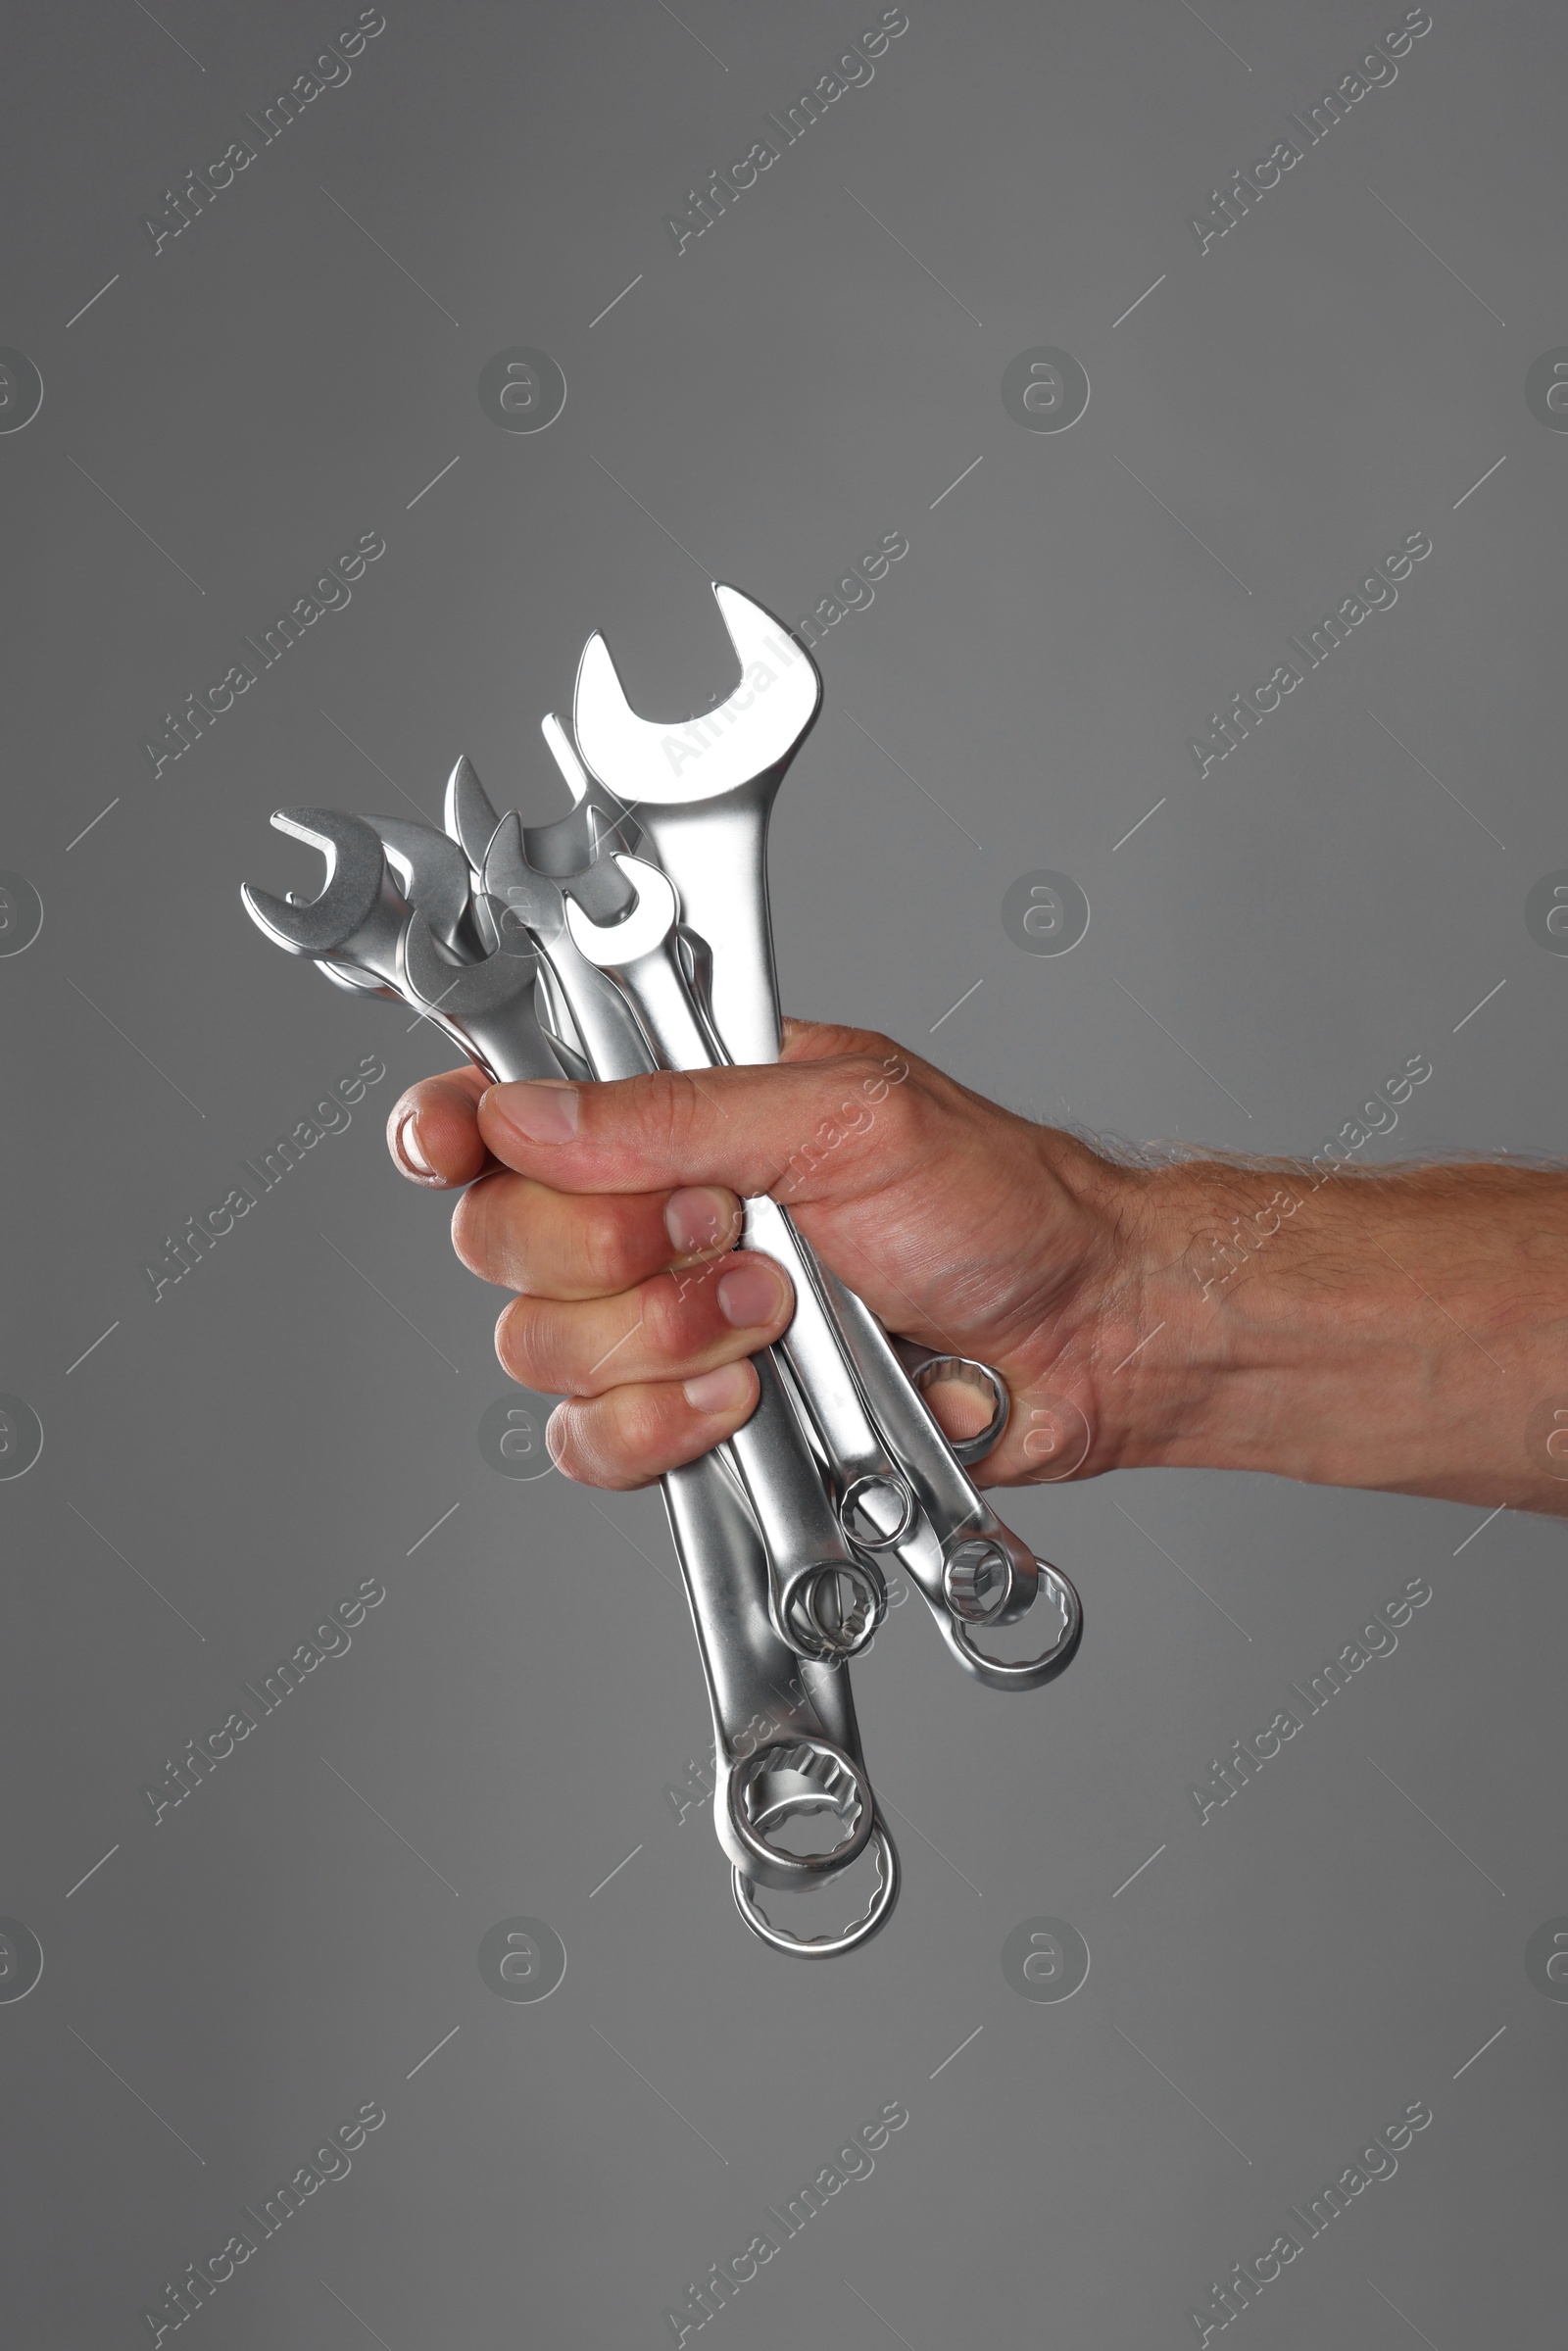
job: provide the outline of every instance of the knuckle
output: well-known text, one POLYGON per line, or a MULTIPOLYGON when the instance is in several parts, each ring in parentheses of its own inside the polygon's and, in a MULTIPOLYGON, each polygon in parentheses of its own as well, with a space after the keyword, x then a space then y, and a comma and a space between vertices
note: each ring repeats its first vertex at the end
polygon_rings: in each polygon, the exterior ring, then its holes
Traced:
POLYGON ((643 1284, 638 1294, 636 1326, 639 1344, 638 1352, 644 1358, 663 1364, 679 1349, 682 1320, 677 1281, 666 1275, 643 1284))
POLYGON ((665 1071, 649 1076, 644 1114, 647 1139, 662 1156, 671 1161, 683 1157, 706 1109, 693 1078, 688 1074, 665 1071))
POLYGON ((588 1196, 577 1200, 571 1223, 577 1275, 594 1295, 613 1295, 626 1287, 635 1274, 634 1244, 616 1199, 588 1196))
POLYGON ((847 1056, 843 1068, 845 1095, 869 1100, 888 1084, 888 1073, 883 1056, 870 1050, 847 1056))
MULTIPOLYGON (((704 1106, 691 1075, 660 1069, 621 1082, 613 1088, 615 1137, 629 1148, 636 1158, 667 1158, 672 1152, 678 1155, 692 1137, 695 1117, 704 1106)), ((608 1117, 612 1104, 607 1101, 605 1106, 608 1117)))
POLYGON ((496 1350, 502 1365, 519 1382, 545 1393, 559 1393, 570 1383, 563 1377, 564 1351, 550 1309, 531 1299, 515 1298, 504 1309, 496 1325, 496 1350))
POLYGON ((649 1464, 658 1460, 657 1431, 640 1429, 638 1414, 627 1409, 627 1396, 620 1395, 562 1406, 556 1417, 564 1426, 557 1458, 564 1474, 578 1482, 625 1492, 650 1484, 659 1470, 649 1464))
POLYGON ((554 1463, 564 1476, 577 1483, 600 1485, 607 1483, 599 1473, 590 1449, 584 1444, 583 1411, 580 1406, 564 1403, 556 1408, 547 1425, 546 1442, 554 1463))
POLYGON ((647 1464, 662 1463, 670 1446, 671 1391, 656 1384, 644 1384, 616 1392, 603 1406, 606 1421, 612 1429, 615 1453, 627 1464, 637 1464, 638 1475, 644 1479, 651 1474, 647 1464))
POLYGON ((640 1298, 641 1327, 648 1356, 662 1365, 669 1366, 697 1352, 696 1327, 710 1266, 701 1266, 681 1275, 664 1275, 645 1284, 640 1298))
POLYGON ((454 1205, 451 1230, 454 1249, 461 1262, 479 1278, 493 1282, 510 1282, 520 1249, 515 1217, 509 1214, 516 1182, 502 1172, 481 1178, 462 1193, 454 1205))

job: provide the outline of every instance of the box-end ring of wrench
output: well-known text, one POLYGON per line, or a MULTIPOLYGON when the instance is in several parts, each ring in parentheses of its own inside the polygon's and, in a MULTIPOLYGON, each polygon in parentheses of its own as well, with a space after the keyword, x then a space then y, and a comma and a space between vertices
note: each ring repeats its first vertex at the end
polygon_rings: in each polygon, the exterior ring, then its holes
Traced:
POLYGON ((776 1890, 800 1889, 835 1876, 858 1858, 877 1830, 876 1804, 858 1749, 835 1739, 805 1681, 806 1664, 781 1639, 769 1611, 769 1561, 759 1528, 723 1462, 713 1454, 666 1473, 662 1483, 710 1695, 717 1765, 713 1801, 715 1834, 735 1872, 776 1890), (842 1833, 828 1850, 801 1855, 769 1841, 768 1834, 807 1811, 831 1815, 842 1833))
POLYGON ((925 1397, 933 1386, 951 1383, 969 1387, 987 1399, 992 1410, 985 1426, 967 1439, 947 1438, 956 1458, 967 1468, 986 1457, 997 1446, 1010 1422, 1011 1395, 1001 1374, 991 1364, 952 1352, 933 1351, 909 1341, 895 1340, 895 1347, 917 1393, 925 1397))
MULTIPOLYGON (((834 1935, 801 1937, 768 1918, 757 1897, 757 1881, 738 1868, 732 1869, 732 1892, 738 1911, 752 1932, 773 1948, 792 1956, 813 1958, 836 1957, 870 1940, 890 1918, 900 1893, 901 1870, 896 1848, 878 1807, 873 1818, 871 1847, 876 1869, 876 1884, 863 1913, 834 1935)), ((847 1668, 802 1660, 798 1670, 819 1715, 838 1746, 863 1768, 858 1730, 847 1668)))

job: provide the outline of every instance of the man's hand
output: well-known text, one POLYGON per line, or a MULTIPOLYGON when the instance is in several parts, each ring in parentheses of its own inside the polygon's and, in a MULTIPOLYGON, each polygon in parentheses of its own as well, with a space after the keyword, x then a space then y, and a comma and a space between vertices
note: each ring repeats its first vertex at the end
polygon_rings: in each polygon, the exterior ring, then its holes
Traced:
MULTIPOLYGON (((781 1064, 589 1084, 487 1085, 472 1068, 416 1086, 395 1106, 388 1133, 402 1171, 431 1188, 466 1187, 453 1216, 456 1249, 472 1271, 515 1293, 497 1325, 500 1361, 521 1383, 568 1397, 551 1419, 551 1449, 569 1476, 609 1487, 636 1487, 706 1451, 747 1420, 759 1392, 748 1358, 784 1330, 793 1307, 787 1280, 766 1258, 733 1250, 743 1196, 767 1193, 788 1206, 819 1256, 899 1335, 996 1366, 1013 1398, 1009 1429, 976 1473, 989 1484, 1046 1481, 1152 1464, 1235 1468, 1568 1515, 1568 1176, 1508 1163, 1373 1169, 1187 1158, 1128 1167, 989 1102, 877 1034, 791 1022, 781 1064)), ((985 1417, 973 1391, 948 1384, 928 1399, 951 1436, 969 1435, 985 1417)))
MULTIPOLYGON (((403 1096, 388 1122, 393 1153, 404 1173, 432 1187, 466 1186, 453 1216, 454 1247, 471 1271, 515 1293, 497 1323, 498 1357, 519 1383, 569 1397, 551 1419, 550 1447, 568 1475, 603 1486, 636 1487, 708 1450, 750 1417, 759 1388, 748 1357, 783 1332, 794 1306, 788 1280, 767 1258, 734 1249, 742 1196, 768 1193, 785 1204, 821 1258, 894 1330, 939 1351, 980 1357, 1003 1373, 1014 1402, 1007 1434, 978 1474, 1005 1484, 1108 1465, 1091 1439, 1102 1417, 1094 1393, 1102 1367, 1137 1343, 1136 1307, 1117 1231, 1126 1176, 1072 1140, 1002 1110, 876 1034, 791 1022, 782 1064, 576 1086, 550 1082, 490 1087, 471 1068, 428 1081, 403 1096)), ((933 1407, 956 1437, 984 1422, 975 1393, 952 1383, 932 1391, 933 1407)))

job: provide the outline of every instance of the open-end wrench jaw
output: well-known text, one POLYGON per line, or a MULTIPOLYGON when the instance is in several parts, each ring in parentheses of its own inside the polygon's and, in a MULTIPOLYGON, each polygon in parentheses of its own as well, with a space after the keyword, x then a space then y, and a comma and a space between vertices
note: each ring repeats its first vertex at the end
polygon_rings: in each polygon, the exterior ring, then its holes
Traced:
MULTIPOLYGON (((634 1012, 614 984, 576 950, 567 928, 564 883, 536 869, 525 851, 525 829, 515 811, 499 824, 485 860, 484 902, 503 941, 519 929, 537 942, 548 977, 549 1020, 553 1029, 583 1054, 598 1078, 616 1079, 644 1073, 659 1065, 634 1012)), ((628 905, 636 903, 633 887, 612 866, 615 887, 628 905)))
POLYGON ((474 872, 482 870, 486 849, 499 821, 499 813, 489 799, 468 756, 462 754, 454 765, 445 788, 443 819, 448 835, 462 846, 474 872))
POLYGON ((474 961, 485 952, 469 906, 473 870, 463 847, 448 834, 416 819, 373 816, 367 819, 376 831, 402 884, 404 897, 425 915, 438 940, 464 961, 474 961))
POLYGON ((780 774, 816 718, 823 693, 820 676, 808 654, 773 614, 733 587, 714 581, 712 590, 742 672, 730 696, 719 707, 682 723, 648 720, 632 710, 604 635, 594 631, 581 656, 574 699, 574 728, 579 752, 588 769, 622 802, 658 807, 709 801, 780 774))
POLYGON ((610 849, 637 850, 642 830, 612 792, 588 772, 559 716, 551 712, 541 722, 541 731, 574 803, 566 816, 546 823, 522 828, 521 839, 528 862, 540 873, 560 881, 589 872, 595 911, 603 918, 612 918, 630 905, 630 895, 609 860, 610 849))
POLYGON ((463 1018, 490 1015, 530 996, 538 969, 537 954, 530 942, 509 927, 504 945, 478 962, 457 963, 440 948, 427 915, 417 908, 411 917, 403 943, 403 974, 408 1001, 423 1008, 463 1018))
POLYGON ((327 861, 327 874, 321 891, 314 901, 298 904, 246 883, 242 887, 243 903, 258 927, 286 953, 314 959, 342 956, 389 984, 396 984, 400 936, 409 910, 389 875, 382 841, 372 826, 357 817, 331 809, 298 808, 273 812, 272 827, 317 848, 327 861))
POLYGON ((609 964, 627 965, 654 953, 668 940, 678 919, 679 904, 670 881, 659 868, 626 854, 612 856, 627 891, 627 907, 620 920, 603 923, 587 902, 586 875, 575 878, 566 885, 566 921, 573 943, 588 959, 603 968, 609 964))
POLYGON ((535 1011, 534 993, 539 967, 538 952, 523 932, 511 925, 497 951, 475 963, 456 963, 440 949, 426 917, 416 909, 409 919, 402 943, 401 990, 410 1003, 422 1009, 497 1082, 561 1076, 564 1058, 546 1036, 535 1011))
POLYGON ((780 1051, 780 1026, 765 870, 766 838, 772 803, 789 762, 815 719, 821 701, 821 679, 808 652, 771 613, 736 589, 714 582, 712 590, 741 668, 741 678, 724 704, 683 724, 649 721, 632 710, 603 636, 596 632, 584 649, 575 690, 574 730, 581 759, 612 795, 634 810, 652 856, 675 883, 685 922, 706 942, 711 955, 710 994, 713 1020, 731 1058, 743 1064, 773 1061, 780 1051))

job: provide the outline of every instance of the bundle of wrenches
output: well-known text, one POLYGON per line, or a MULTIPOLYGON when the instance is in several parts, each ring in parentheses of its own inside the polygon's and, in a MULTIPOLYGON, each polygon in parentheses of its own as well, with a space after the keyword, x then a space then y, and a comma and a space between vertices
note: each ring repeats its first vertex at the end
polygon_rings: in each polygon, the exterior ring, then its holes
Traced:
MULTIPOLYGON (((784 1337, 756 1358, 760 1399, 746 1425, 710 1454, 665 1475, 662 1488, 707 1678, 714 1731, 716 1830, 742 1918, 774 1948, 817 1958, 856 1948, 884 1925, 897 1898, 900 1864, 865 1772, 846 1662, 871 1642, 889 1604, 883 1562, 896 1561, 928 1604, 943 1641, 969 1674, 996 1690, 1037 1689, 1068 1665, 1081 1637, 1081 1605, 1071 1584, 1004 1526, 967 1474, 1006 1424, 1007 1391, 990 1367, 906 1347, 814 1256, 783 1206, 767 1196, 745 1201, 742 1241, 788 1273, 797 1304, 784 1337), (862 1913, 837 1933, 801 1936, 765 1916, 760 1893, 822 1889, 870 1848, 876 1883, 862 1913), (993 1404, 989 1427, 962 1445, 945 1438, 924 1397, 938 1378, 975 1383, 993 1404), (985 1630, 1018 1621, 1044 1594, 1052 1641, 1038 1655, 1015 1661, 983 1650, 985 1630)), ((569 815, 536 827, 495 810, 469 761, 460 759, 446 787, 445 834, 418 822, 301 808, 274 813, 272 824, 322 852, 328 878, 314 903, 244 887, 246 909, 269 938, 347 989, 394 998, 426 1016, 493 1080, 600 1079, 778 1059, 780 1029, 765 871, 766 828, 779 782, 819 710, 822 682, 808 653, 771 614, 733 588, 712 587, 742 674, 727 703, 682 727, 647 721, 631 710, 602 635, 590 637, 578 668, 571 734, 552 715, 542 729, 573 798, 569 815)))

